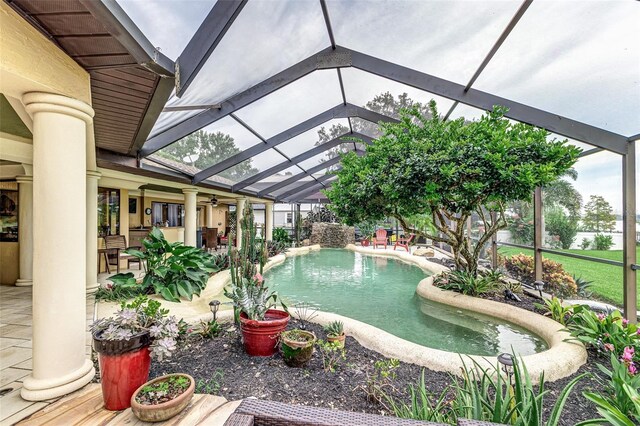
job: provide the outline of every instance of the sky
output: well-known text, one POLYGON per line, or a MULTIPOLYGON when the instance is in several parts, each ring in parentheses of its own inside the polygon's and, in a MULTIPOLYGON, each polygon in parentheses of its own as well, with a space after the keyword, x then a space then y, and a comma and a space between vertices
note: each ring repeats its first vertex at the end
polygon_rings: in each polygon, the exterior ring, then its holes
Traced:
MULTIPOLYGON (((552 1, 536 0, 529 8, 473 87, 488 92, 628 136, 640 133, 640 2, 627 0, 589 1, 552 1)), ((327 0, 328 8, 337 44, 465 85, 520 5, 521 1, 421 1, 327 0)), ((318 0, 250 0, 183 97, 170 99, 171 106, 221 102, 330 45, 318 0)), ((327 70, 314 73, 239 111, 238 115, 266 138, 341 102, 336 72, 327 70)), ((151 42, 173 60, 177 58, 213 6, 214 0, 117 0, 151 42)), ((621 177, 621 157, 605 152, 580 159, 576 166, 580 176, 574 184, 587 200, 592 195, 603 195, 620 214, 622 206, 621 177)), ((397 95, 406 91, 414 99, 425 102, 434 97, 443 113, 453 102, 353 69, 344 69, 343 74, 347 101, 361 105, 377 94, 388 90, 397 95)), ((154 132, 198 112, 163 113, 154 132)), ((460 105, 452 116, 476 117, 482 112, 460 105)), ((271 150, 257 159, 266 168, 280 155, 271 150)), ((238 130, 237 142, 242 147, 256 144, 255 140, 238 130)), ((218 123, 220 128, 229 127, 228 123, 218 123)))

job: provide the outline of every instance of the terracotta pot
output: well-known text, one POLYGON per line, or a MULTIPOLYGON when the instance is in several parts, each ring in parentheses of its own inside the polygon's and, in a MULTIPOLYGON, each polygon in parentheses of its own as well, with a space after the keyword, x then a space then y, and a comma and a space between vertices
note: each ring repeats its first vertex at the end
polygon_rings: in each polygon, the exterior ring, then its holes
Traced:
POLYGON ((193 397, 195 388, 195 382, 192 376, 186 374, 178 373, 161 376, 141 385, 133 394, 130 401, 132 411, 137 418, 143 421, 150 422, 157 422, 164 421, 173 417, 185 409, 193 397), (144 387, 167 379, 174 376, 179 376, 188 378, 190 382, 188 389, 172 400, 160 404, 152 405, 144 405, 137 402, 136 397, 144 387))
POLYGON ((345 341, 346 337, 345 333, 343 333, 339 336, 327 336, 327 342, 331 343, 335 342, 339 342, 338 343, 341 348, 344 348, 345 344, 345 341))
POLYGON ((311 358, 313 353, 316 340, 315 334, 311 332, 302 330, 290 330, 305 336, 306 340, 303 342, 289 338, 289 331, 283 332, 281 336, 281 349, 284 361, 288 365, 292 367, 300 367, 307 363, 311 358))
POLYGON ((149 332, 144 332, 126 340, 106 340, 101 338, 102 332, 93 335, 94 348, 98 354, 103 399, 107 410, 117 411, 129 408, 131 397, 135 390, 148 380, 150 365, 150 358, 149 347, 151 340, 149 332))
POLYGON ((365 239, 361 241, 361 245, 364 247, 368 247, 370 245, 370 241, 369 239, 365 239))
POLYGON ((246 353, 252 356, 271 356, 276 353, 280 334, 286 327, 290 318, 289 314, 279 310, 271 309, 266 312, 264 320, 250 320, 244 312, 240 314, 241 329, 243 338, 243 342, 246 353))

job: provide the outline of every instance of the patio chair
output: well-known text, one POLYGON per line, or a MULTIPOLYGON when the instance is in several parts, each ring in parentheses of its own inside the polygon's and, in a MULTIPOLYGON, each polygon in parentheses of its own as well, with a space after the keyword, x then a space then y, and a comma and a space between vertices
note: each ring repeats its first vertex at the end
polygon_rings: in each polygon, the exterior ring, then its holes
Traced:
POLYGON ((131 262, 138 263, 138 268, 141 269, 141 264, 140 259, 122 252, 125 250, 130 248, 139 250, 143 247, 137 246, 133 246, 127 247, 126 241, 126 237, 123 235, 111 235, 104 237, 106 249, 115 249, 116 251, 115 256, 109 256, 109 263, 115 259, 116 261, 117 272, 119 273, 119 268, 120 260, 127 260, 127 268, 130 269, 131 262))
POLYGON ((386 249, 388 244, 387 237, 387 231, 384 229, 378 229, 373 240, 373 246, 374 250, 378 246, 382 246, 386 249))
POLYGON ((219 242, 221 247, 222 246, 228 247, 229 241, 229 239, 230 227, 226 227, 225 229, 225 233, 222 237, 221 235, 219 242))
POLYGON ((217 250, 218 244, 218 228, 203 228, 203 232, 204 244, 205 249, 210 249, 217 250))
POLYGON ((410 234, 409 238, 406 238, 402 236, 396 240, 394 247, 394 251, 398 247, 405 248, 409 253, 410 251, 409 246, 414 238, 415 238, 415 234, 410 234))

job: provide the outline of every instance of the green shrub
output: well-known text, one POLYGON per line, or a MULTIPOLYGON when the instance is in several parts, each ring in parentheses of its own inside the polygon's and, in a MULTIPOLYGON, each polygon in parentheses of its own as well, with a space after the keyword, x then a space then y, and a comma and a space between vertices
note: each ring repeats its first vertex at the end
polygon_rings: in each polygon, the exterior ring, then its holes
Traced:
POLYGON ((154 227, 142 244, 146 250, 127 249, 125 253, 138 258, 144 269, 144 276, 141 283, 137 283, 133 273, 117 274, 109 278, 114 283, 111 288, 112 294, 106 294, 108 290, 100 292, 95 297, 107 299, 116 294, 124 296, 130 294, 158 294, 168 301, 179 302, 182 297, 192 301, 194 295, 199 295, 206 286, 211 274, 220 270, 216 264, 213 256, 205 251, 194 247, 186 246, 179 242, 169 243, 159 229, 154 227))
POLYGON ((346 359, 346 352, 339 342, 329 342, 319 339, 316 341, 316 346, 321 355, 324 370, 328 372, 335 372, 340 363, 346 359))
POLYGON ((546 316, 550 316, 554 320, 565 326, 571 322, 574 314, 579 312, 585 308, 581 305, 564 306, 562 300, 555 297, 550 298, 552 299, 545 299, 543 304, 535 303, 536 308, 543 310, 546 316))
MULTIPOLYGON (((543 275, 542 280, 546 283, 545 291, 562 298, 575 296, 577 292, 577 287, 573 277, 568 274, 561 263, 548 259, 543 259, 543 275)), ((529 284, 534 283, 534 257, 520 253, 504 259, 506 270, 517 279, 529 284)))
POLYGON ((569 216, 560 208, 556 208, 547 213, 545 220, 546 231, 552 236, 557 238, 562 249, 570 249, 575 239, 578 232, 578 224, 577 220, 573 219, 569 216))
POLYGON ((619 360, 615 355, 611 354, 611 371, 598 363, 598 367, 608 379, 604 384, 605 391, 601 394, 593 392, 585 392, 584 396, 596 405, 597 411, 603 417, 599 419, 594 419, 580 423, 579 425, 598 424, 606 422, 616 426, 631 426, 640 424, 640 374, 637 373, 635 364, 631 359, 635 355, 630 347, 626 354, 619 360))
POLYGON ((272 238, 274 242, 282 243, 286 245, 288 245, 291 243, 291 239, 287 230, 283 228, 278 227, 278 228, 273 229, 273 234, 272 238))
POLYGON ((574 339, 578 340, 602 353, 611 353, 619 357, 623 355, 625 348, 630 347, 635 349, 634 362, 640 363, 640 335, 638 335, 638 325, 628 323, 617 310, 609 314, 597 313, 585 308, 575 314, 569 328, 574 339))
POLYGON ((273 240, 275 241, 267 241, 267 255, 269 258, 285 252, 288 246, 288 244, 282 241, 277 241, 273 240))
POLYGON ((578 376, 571 380, 559 394, 555 404, 551 409, 546 422, 543 421, 544 398, 550 391, 545 389, 544 373, 539 378, 539 385, 534 385, 522 360, 514 356, 513 373, 506 379, 498 367, 485 368, 474 361, 472 367, 464 366, 462 379, 452 378, 452 383, 433 403, 426 388, 423 376, 419 383, 410 387, 411 402, 408 404, 386 397, 395 415, 399 417, 418 419, 425 419, 456 424, 457 419, 463 418, 510 425, 527 426, 555 426, 559 424, 564 406, 570 393, 575 386, 587 373, 578 376), (455 395, 447 408, 444 396, 450 391, 455 395))
POLYGON ((592 241, 587 238, 583 238, 582 241, 579 246, 581 250, 588 250, 591 245, 592 241))
POLYGON ((606 235, 598 233, 594 236, 593 247, 594 250, 603 250, 605 251, 610 249, 613 245, 613 237, 610 235, 606 235))
POLYGON ((590 298, 592 296, 593 292, 589 290, 593 283, 593 281, 587 281, 581 277, 577 277, 573 274, 573 278, 576 284, 577 288, 577 292, 578 296, 586 298, 590 298))
POLYGON ((461 293, 466 295, 475 296, 488 293, 494 290, 499 283, 494 280, 494 276, 474 276, 474 274, 466 271, 451 271, 440 274, 434 278, 434 285, 445 290, 449 290, 461 293))

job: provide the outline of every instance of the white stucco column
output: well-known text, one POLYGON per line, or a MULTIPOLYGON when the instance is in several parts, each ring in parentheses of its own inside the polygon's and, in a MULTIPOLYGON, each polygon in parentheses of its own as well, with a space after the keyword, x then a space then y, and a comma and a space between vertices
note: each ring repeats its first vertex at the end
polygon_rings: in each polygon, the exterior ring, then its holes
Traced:
POLYGON ((33 176, 24 176, 17 176, 16 180, 19 186, 18 203, 19 216, 18 221, 19 257, 19 277, 15 284, 17 286, 31 286, 33 282, 32 264, 33 260, 33 176))
POLYGON ((97 290, 99 286, 97 279, 98 271, 97 263, 98 259, 97 251, 98 247, 98 205, 97 201, 98 195, 98 181, 101 176, 100 172, 88 170, 86 173, 86 214, 87 218, 86 227, 86 254, 87 258, 86 263, 86 292, 91 293, 97 290))
POLYGON ((206 206, 206 211, 205 226, 208 228, 213 228, 214 226, 214 219, 213 217, 214 211, 213 207, 211 203, 207 203, 206 206))
POLYGON ((74 391, 89 383, 95 374, 92 362, 87 358, 85 345, 86 319, 86 260, 87 255, 86 152, 87 126, 92 125, 93 110, 89 105, 74 99, 49 93, 33 92, 24 95, 22 100, 26 110, 33 118, 33 229, 34 241, 33 264, 33 326, 32 374, 23 381, 22 398, 33 401, 51 399, 74 391))
POLYGON ((245 208, 246 202, 247 201, 245 198, 237 199, 236 208, 236 245, 239 250, 241 248, 242 240, 242 232, 241 223, 243 212, 245 208))
POLYGON ((196 247, 197 214, 197 197, 198 190, 194 188, 185 188, 183 189, 185 205, 185 218, 184 229, 185 227, 184 245, 196 247))
POLYGON ((265 205, 265 237, 267 241, 273 240, 273 216, 274 202, 266 202, 265 205))

